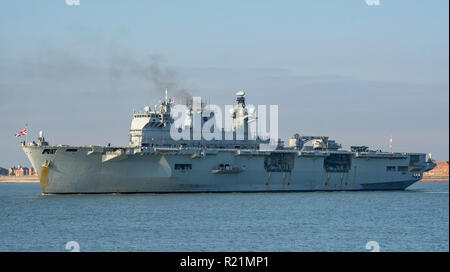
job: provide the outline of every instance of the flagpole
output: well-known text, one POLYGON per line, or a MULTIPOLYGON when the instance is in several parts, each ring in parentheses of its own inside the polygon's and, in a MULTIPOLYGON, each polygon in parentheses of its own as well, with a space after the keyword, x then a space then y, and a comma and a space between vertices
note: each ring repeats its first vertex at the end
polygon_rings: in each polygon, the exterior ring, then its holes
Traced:
MULTIPOLYGON (((28 140, 27 136, 28 134, 28 130, 25 134, 26 137, 25 142, 25 146, 27 144, 28 140)), ((27 131, 27 125, 26 123, 25 128, 27 131)))
POLYGON ((389 143, 390 149, 391 154, 392 152, 392 134, 390 137, 389 143))

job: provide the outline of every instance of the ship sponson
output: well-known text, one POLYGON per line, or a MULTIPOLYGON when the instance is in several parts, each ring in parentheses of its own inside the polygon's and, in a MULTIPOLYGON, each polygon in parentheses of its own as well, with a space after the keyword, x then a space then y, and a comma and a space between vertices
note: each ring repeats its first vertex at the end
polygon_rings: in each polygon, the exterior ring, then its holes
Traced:
MULTIPOLYGON (((43 194, 76 193, 159 193, 194 192, 271 192, 347 190, 402 190, 421 179, 424 172, 432 169, 435 165, 431 159, 426 159, 426 154, 418 153, 400 153, 373 151, 363 146, 356 146, 347 151, 341 149, 339 144, 325 136, 306 136, 294 135, 289 141, 289 146, 285 147, 281 141, 277 142, 274 150, 261 150, 260 145, 268 142, 260 139, 249 139, 248 130, 244 129, 245 139, 202 141, 173 141, 169 136, 170 126, 173 121, 169 113, 173 101, 167 98, 159 104, 159 109, 151 110, 147 106, 143 112, 134 113, 130 134, 130 145, 122 147, 102 146, 89 146, 49 145, 41 134, 37 142, 27 143, 21 146, 39 175, 43 194)), ((245 110, 244 93, 238 93, 237 106, 232 118, 239 118, 238 114, 248 114, 245 110)), ((243 118, 243 123, 235 122, 235 125, 248 126, 248 118, 243 118)))

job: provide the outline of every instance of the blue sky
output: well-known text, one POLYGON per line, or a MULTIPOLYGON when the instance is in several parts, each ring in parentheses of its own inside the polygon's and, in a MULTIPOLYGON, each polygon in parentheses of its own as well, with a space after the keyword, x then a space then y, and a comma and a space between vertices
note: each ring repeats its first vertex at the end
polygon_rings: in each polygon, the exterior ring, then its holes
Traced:
POLYGON ((367 6, 364 0, 327 1, 158 1, 80 0, 80 6, 67 6, 64 0, 34 1, 1 1, 0 18, 0 166, 8 167, 14 164, 28 164, 26 157, 15 147, 19 141, 12 136, 26 123, 30 123, 30 137, 36 136, 39 130, 44 130, 51 142, 59 144, 127 144, 131 112, 159 100, 162 92, 149 78, 145 71, 156 59, 161 70, 168 71, 177 86, 194 95, 200 95, 218 104, 232 103, 235 91, 246 88, 249 102, 256 104, 279 104, 280 134, 284 139, 295 133, 329 135, 345 146, 364 144, 375 148, 388 149, 388 136, 393 135, 395 151, 431 152, 438 160, 448 160, 449 68, 448 1, 380 0, 381 6, 367 6))

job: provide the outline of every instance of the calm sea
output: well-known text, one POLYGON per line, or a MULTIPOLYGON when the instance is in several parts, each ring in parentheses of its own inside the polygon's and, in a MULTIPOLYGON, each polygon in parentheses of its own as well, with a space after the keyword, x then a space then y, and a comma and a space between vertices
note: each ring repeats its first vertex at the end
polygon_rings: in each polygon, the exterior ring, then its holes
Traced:
POLYGON ((449 251, 449 183, 417 183, 406 191, 392 192, 343 192, 198 194, 95 195, 41 196, 40 184, 0 184, 0 251, 66 251, 66 242, 77 241, 81 251, 367 251, 366 244, 370 241, 377 242, 381 251, 449 251))

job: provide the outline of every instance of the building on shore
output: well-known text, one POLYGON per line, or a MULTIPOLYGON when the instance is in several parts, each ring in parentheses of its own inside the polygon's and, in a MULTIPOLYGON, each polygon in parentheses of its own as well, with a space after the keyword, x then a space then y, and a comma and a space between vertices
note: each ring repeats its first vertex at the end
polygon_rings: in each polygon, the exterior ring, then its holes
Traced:
POLYGON ((20 166, 16 166, 9 169, 7 174, 10 176, 30 176, 37 175, 37 173, 34 168, 30 168, 21 166, 19 165, 20 166))
POLYGON ((424 172, 422 181, 448 181, 449 179, 449 162, 447 161, 436 161, 436 166, 434 169, 427 172, 424 172))
POLYGON ((8 175, 8 169, 7 169, 0 167, 0 176, 4 175, 8 175))

